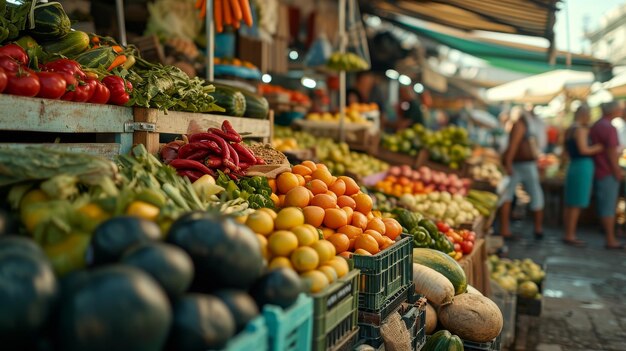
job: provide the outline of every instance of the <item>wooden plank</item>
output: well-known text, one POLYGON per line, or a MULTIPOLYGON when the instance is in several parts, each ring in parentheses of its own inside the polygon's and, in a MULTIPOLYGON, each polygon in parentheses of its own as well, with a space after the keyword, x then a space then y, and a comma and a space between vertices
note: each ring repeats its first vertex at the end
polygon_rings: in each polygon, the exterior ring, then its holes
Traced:
MULTIPOLYGON (((135 131, 133 134, 133 144, 143 144, 146 148, 149 153, 156 154, 159 150, 159 134, 151 132, 143 131, 135 131)), ((157 114, 154 109, 140 108, 135 108, 134 113, 134 121, 138 122, 157 123, 157 114)))
POLYGON ((133 113, 131 108, 109 105, 70 102, 66 101, 24 97, 0 94, 0 130, 30 131, 45 132, 76 133, 124 133, 124 123, 133 121, 133 113))
POLYGON ((41 147, 50 148, 63 151, 79 153, 84 153, 101 156, 105 158, 113 160, 121 151, 121 145, 116 143, 47 143, 39 144, 17 143, 12 143, 8 144, 4 143, 0 143, 0 147, 5 148, 41 147))

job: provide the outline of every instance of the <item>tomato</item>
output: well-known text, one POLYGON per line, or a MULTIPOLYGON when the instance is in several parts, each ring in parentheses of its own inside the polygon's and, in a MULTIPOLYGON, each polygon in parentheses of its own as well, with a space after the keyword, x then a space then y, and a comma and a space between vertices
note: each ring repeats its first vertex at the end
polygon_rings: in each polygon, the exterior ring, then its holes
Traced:
POLYGON ((23 65, 28 65, 29 59, 27 54, 23 48, 16 44, 13 43, 0 47, 0 56, 6 56, 10 57, 14 59, 23 65))
POLYGON ((66 88, 66 82, 61 74, 50 72, 38 72, 37 75, 39 79, 41 87, 39 93, 36 95, 39 97, 53 99, 58 99, 65 94, 66 88))
POLYGON ((95 91, 96 85, 96 81, 90 80, 91 81, 80 82, 76 87, 74 97, 72 101, 79 102, 85 102, 89 101, 92 97, 95 91))
POLYGON ((471 241, 464 241, 459 245, 461 245, 462 251, 464 254, 468 254, 472 252, 474 245, 475 244, 471 241))
POLYGON ((450 226, 447 224, 443 222, 437 222, 436 224, 439 231, 445 233, 446 233, 450 230, 450 226))
POLYGON ((473 242, 475 242, 476 236, 477 235, 473 232, 470 232, 468 235, 467 240, 473 242))
POLYGON ((24 69, 20 68, 17 72, 8 72, 8 81, 7 86, 5 92, 9 94, 33 97, 37 95, 40 89, 40 84, 39 79, 36 74, 32 71, 28 69, 24 69))
POLYGON ((454 243, 454 251, 457 252, 461 252, 462 250, 461 244, 457 243, 454 243))
POLYGON ((3 68, 0 68, 0 93, 2 93, 6 87, 7 85, 8 78, 3 68))
POLYGON ((0 56, 0 68, 2 68, 7 72, 16 72, 20 67, 20 63, 12 58, 8 56, 0 56))
POLYGON ((106 104, 108 101, 110 97, 110 92, 109 90, 103 83, 96 81, 96 86, 94 90, 94 94, 93 95, 89 101, 91 103, 102 104, 106 104))
POLYGON ((65 72, 71 74, 79 79, 84 80, 86 77, 85 73, 82 70, 82 68, 79 63, 73 60, 67 59, 57 59, 46 64, 42 66, 42 70, 57 72, 65 72))

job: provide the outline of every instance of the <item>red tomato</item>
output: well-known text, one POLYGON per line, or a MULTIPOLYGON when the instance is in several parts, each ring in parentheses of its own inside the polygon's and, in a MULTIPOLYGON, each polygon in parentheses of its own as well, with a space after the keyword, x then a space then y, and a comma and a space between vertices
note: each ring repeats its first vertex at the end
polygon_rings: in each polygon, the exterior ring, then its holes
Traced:
POLYGON ((66 88, 66 82, 63 77, 59 74, 52 72, 38 72, 37 75, 39 79, 41 87, 39 93, 36 95, 39 97, 53 99, 58 99, 65 94, 66 88))
POLYGON ((110 92, 109 90, 103 83, 96 81, 96 85, 93 96, 92 97, 89 101, 91 103, 102 104, 106 104, 108 101, 110 97, 110 92))
POLYGON ((10 57, 14 59, 23 65, 28 65, 29 59, 27 54, 23 48, 16 44, 13 43, 0 47, 0 56, 6 56, 10 57))
POLYGON ((454 243, 454 251, 456 252, 460 252, 462 251, 461 244, 457 243, 454 243))
POLYGON ((474 245, 475 244, 471 241, 463 241, 461 244, 462 251, 464 254, 468 254, 472 252, 474 245))
POLYGON ((65 72, 71 74, 80 79, 85 79, 86 75, 82 70, 82 68, 79 63, 73 60, 67 59, 58 59, 53 61, 47 63, 47 64, 43 65, 42 69, 48 71, 61 72, 65 72))
POLYGON ((91 80, 91 81, 80 82, 76 87, 74 97, 72 101, 79 102, 85 102, 89 101, 92 97, 95 91, 96 85, 96 81, 91 80))
POLYGON ((436 224, 439 231, 445 233, 446 233, 450 230, 450 226, 447 224, 443 222, 437 222, 436 224))
POLYGON ((473 242, 475 242, 476 236, 477 235, 473 232, 470 232, 468 235, 467 240, 473 242))
POLYGON ((39 80, 37 76, 33 71, 26 69, 21 69, 16 72, 8 72, 8 81, 7 86, 5 90, 6 93, 16 95, 33 97, 37 95, 40 89, 40 84, 39 80))
POLYGON ((8 78, 3 68, 0 68, 0 93, 2 93, 6 87, 7 85, 8 78))
POLYGON ((20 67, 20 63, 14 59, 8 56, 0 56, 0 68, 2 68, 7 72, 16 72, 20 67))

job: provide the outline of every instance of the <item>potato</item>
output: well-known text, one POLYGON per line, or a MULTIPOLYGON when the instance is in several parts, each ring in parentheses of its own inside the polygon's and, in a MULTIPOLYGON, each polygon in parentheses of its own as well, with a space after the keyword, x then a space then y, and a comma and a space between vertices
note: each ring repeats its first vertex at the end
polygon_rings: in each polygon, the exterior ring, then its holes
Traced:
POLYGON ((481 295, 464 293, 456 296, 451 304, 441 306, 439 310, 438 317, 439 321, 444 328, 457 335, 462 339, 477 342, 487 342, 492 340, 500 334, 503 326, 503 317, 501 312, 497 305, 490 299, 481 295))

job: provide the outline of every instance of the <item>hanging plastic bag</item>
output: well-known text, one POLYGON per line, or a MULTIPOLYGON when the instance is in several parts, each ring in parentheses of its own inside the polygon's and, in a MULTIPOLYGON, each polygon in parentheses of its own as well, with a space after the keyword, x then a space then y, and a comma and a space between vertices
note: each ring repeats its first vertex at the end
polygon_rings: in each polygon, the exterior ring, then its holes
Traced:
POLYGON ((346 32, 344 37, 338 36, 338 42, 337 49, 330 57, 327 63, 328 68, 332 70, 353 72, 369 70, 371 67, 371 61, 368 48, 366 32, 362 20, 357 0, 346 0, 346 4, 347 8, 346 13, 345 26, 346 32), (345 46, 345 52, 341 52, 341 46, 345 46))
POLYGON ((306 56, 305 60, 305 64, 310 67, 322 66, 327 63, 333 51, 332 46, 324 33, 321 33, 318 37, 313 43, 306 56))

